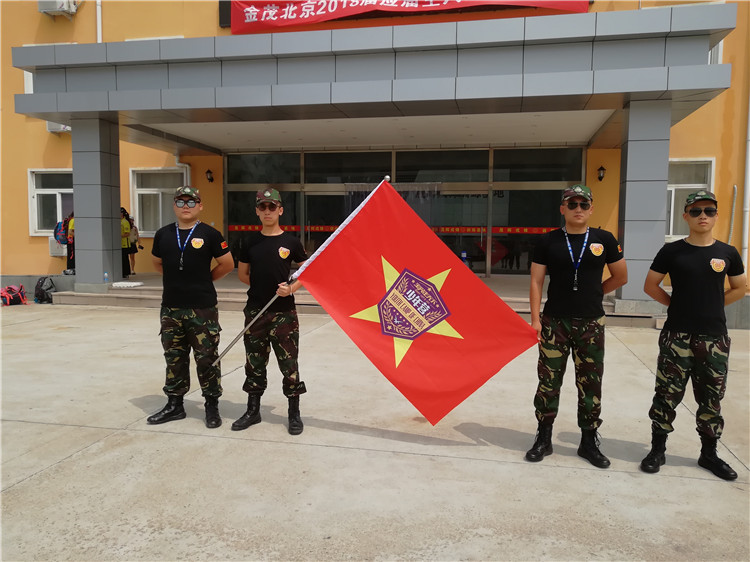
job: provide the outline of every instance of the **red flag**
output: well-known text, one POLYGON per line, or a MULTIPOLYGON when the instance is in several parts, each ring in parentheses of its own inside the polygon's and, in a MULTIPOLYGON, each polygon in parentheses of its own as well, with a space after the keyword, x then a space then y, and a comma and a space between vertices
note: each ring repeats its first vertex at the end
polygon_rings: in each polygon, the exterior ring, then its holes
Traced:
POLYGON ((299 271, 300 281, 388 380, 434 425, 508 363, 537 342, 535 331, 497 296, 432 232, 389 183, 383 181, 332 237, 299 271))

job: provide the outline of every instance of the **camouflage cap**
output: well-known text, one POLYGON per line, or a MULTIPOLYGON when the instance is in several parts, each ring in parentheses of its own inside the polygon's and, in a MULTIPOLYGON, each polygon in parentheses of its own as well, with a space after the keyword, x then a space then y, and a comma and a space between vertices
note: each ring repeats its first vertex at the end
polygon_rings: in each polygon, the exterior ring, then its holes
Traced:
POLYGON ((707 200, 712 201, 718 205, 718 202, 715 196, 712 192, 705 190, 701 190, 689 194, 685 202, 685 210, 689 206, 699 201, 703 200, 707 200))
POLYGON ((182 196, 189 197, 196 200, 200 202, 201 200, 200 194, 198 189, 190 186, 181 186, 175 191, 174 200, 182 196))
POLYGON ((256 196, 256 205, 265 202, 271 202, 276 203, 280 206, 282 204, 281 197, 279 191, 275 189, 271 188, 257 191, 256 196))
POLYGON ((590 188, 586 186, 581 184, 577 184, 566 189, 563 192, 561 201, 564 202, 574 197, 582 197, 589 201, 593 201, 593 197, 590 188))

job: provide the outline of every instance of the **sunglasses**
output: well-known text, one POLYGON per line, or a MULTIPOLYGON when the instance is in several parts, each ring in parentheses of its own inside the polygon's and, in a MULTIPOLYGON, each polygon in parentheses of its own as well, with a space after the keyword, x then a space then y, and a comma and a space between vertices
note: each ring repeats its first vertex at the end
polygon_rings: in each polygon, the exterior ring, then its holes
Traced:
POLYGON ((717 208, 713 207, 702 207, 698 208, 692 208, 687 211, 690 217, 695 218, 699 217, 703 213, 710 218, 716 216, 717 212, 717 208))
POLYGON ((277 210, 276 209, 280 206, 275 203, 260 203, 256 205, 256 208, 262 211, 268 210, 272 212, 277 210))
POLYGON ((580 205, 581 209, 584 210, 589 210, 591 207, 591 203, 585 201, 581 202, 577 201, 568 201, 566 204, 568 209, 570 210, 574 210, 580 205))
POLYGON ((186 206, 189 208, 193 208, 197 206, 197 201, 193 199, 186 200, 178 199, 174 201, 175 207, 182 208, 186 206))

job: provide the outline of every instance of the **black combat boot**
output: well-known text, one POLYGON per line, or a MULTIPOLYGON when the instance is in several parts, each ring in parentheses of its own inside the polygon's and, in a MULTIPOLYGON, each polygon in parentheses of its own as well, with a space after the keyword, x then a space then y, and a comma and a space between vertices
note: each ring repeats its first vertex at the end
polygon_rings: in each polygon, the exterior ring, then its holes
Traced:
POLYGON ((539 462, 546 456, 552 454, 553 448, 551 443, 552 431, 552 424, 539 424, 536 436, 536 439, 531 449, 525 455, 526 460, 532 462, 539 462))
POLYGON ((648 454, 642 461, 639 468, 644 472, 649 473, 658 473, 662 465, 666 462, 665 457, 667 434, 652 432, 652 446, 651 450, 648 454))
POLYGON ((183 404, 183 396, 169 395, 167 403, 163 409, 147 418, 147 424, 160 424, 176 420, 184 419, 186 415, 183 404))
POLYGON ((599 449, 599 441, 596 429, 582 429, 582 437, 580 445, 577 452, 579 456, 587 460, 593 465, 599 468, 608 468, 611 464, 608 458, 603 455, 599 449))
POLYGON ((249 394, 248 399, 248 407, 246 412, 237 420, 232 424, 231 428, 233 431, 237 431, 246 429, 252 425, 259 423, 261 421, 260 408, 261 395, 257 394, 249 394))
POLYGON ((219 413, 218 405, 219 397, 213 397, 207 396, 205 399, 205 424, 207 428, 219 428, 222 424, 222 420, 219 413))
POLYGON ((698 461, 698 465, 710 471, 716 476, 725 480, 735 480, 738 475, 727 463, 717 456, 716 448, 718 439, 717 438, 701 435, 700 439, 702 444, 701 453, 698 461))
POLYGON ((291 397, 288 398, 289 407, 288 408, 288 432, 292 435, 300 435, 303 431, 304 425, 300 417, 299 402, 299 395, 291 397))

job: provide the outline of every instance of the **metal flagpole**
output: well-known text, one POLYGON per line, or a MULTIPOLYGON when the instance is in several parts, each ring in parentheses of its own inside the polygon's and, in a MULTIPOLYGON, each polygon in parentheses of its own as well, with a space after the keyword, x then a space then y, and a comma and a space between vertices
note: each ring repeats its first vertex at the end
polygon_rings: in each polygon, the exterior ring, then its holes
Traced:
POLYGON ((244 334, 252 325, 270 306, 278 297, 280 295, 275 294, 263 308, 256 315, 228 345, 224 350, 212 364, 211 367, 216 366, 219 362, 228 352, 239 340, 244 334))
MULTIPOLYGON (((338 234, 356 215, 383 182, 380 183, 365 199, 321 246, 317 249, 309 259, 305 261, 299 269, 292 274, 287 284, 291 284, 304 270, 327 246, 338 234)), ((278 297, 277 293, 273 297, 261 310, 242 330, 228 345, 224 350, 212 364, 211 366, 216 366, 219 362, 238 341, 252 325, 270 306, 278 297)), ((386 175, 383 181, 390 182, 390 176, 386 175)))

